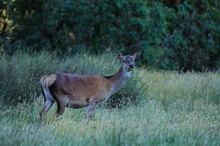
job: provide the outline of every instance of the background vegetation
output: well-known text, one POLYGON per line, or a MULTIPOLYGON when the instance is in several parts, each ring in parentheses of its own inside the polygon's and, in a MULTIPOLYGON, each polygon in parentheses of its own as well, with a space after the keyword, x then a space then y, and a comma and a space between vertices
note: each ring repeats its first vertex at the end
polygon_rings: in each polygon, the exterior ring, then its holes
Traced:
POLYGON ((201 71, 218 69, 220 65, 220 16, 220 4, 219 0, 157 0, 153 1, 145 0, 104 0, 100 1, 96 0, 56 0, 50 1, 39 0, 35 1, 29 0, 2 0, 0 4, 0 44, 1 50, 7 50, 10 54, 20 50, 30 50, 34 51, 41 50, 48 50, 55 51, 62 55, 74 53, 83 50, 89 50, 95 53, 113 50, 120 50, 127 53, 141 49, 145 53, 142 57, 142 64, 156 68, 178 70, 186 71, 191 70, 201 71))

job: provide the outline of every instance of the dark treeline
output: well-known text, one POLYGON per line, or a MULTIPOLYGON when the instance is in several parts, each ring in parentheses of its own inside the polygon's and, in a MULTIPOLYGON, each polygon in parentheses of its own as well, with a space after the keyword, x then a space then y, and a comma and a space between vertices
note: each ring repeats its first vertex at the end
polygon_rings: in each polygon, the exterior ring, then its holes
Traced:
POLYGON ((141 49, 143 52, 141 63, 147 66, 161 69, 178 70, 186 71, 191 70, 199 71, 219 69, 220 65, 220 0, 157 0, 153 1, 149 0, 45 0, 1 0, 0 5, 0 50, 11 54, 17 50, 26 51, 37 51, 46 50, 55 51, 62 55, 74 53, 83 50, 89 50, 96 53, 119 50, 127 53, 136 51, 141 49))

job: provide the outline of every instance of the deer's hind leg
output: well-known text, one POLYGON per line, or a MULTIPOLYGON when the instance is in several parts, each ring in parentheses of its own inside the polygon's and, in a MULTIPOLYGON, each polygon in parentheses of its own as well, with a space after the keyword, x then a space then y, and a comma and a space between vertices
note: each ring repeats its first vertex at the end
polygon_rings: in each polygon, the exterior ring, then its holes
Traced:
POLYGON ((47 98, 42 109, 39 114, 40 114, 40 121, 42 125, 43 121, 43 120, 45 116, 54 103, 54 101, 47 98))
POLYGON ((59 117, 62 116, 65 110, 66 105, 67 107, 68 101, 66 97, 65 99, 65 96, 61 98, 56 98, 57 105, 57 109, 55 115, 57 119, 61 118, 59 117))
POLYGON ((62 114, 63 116, 63 114, 65 110, 65 105, 64 105, 57 103, 57 109, 55 115, 58 120, 62 114))

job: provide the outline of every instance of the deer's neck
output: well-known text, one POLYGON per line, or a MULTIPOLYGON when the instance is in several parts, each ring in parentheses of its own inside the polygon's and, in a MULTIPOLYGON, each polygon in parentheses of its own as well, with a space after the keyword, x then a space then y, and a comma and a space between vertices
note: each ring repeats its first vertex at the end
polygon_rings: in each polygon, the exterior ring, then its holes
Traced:
POLYGON ((121 66, 117 73, 112 76, 109 78, 111 83, 110 90, 110 95, 111 95, 119 90, 125 83, 130 77, 130 72, 129 72, 124 69, 123 70, 123 66, 121 66))

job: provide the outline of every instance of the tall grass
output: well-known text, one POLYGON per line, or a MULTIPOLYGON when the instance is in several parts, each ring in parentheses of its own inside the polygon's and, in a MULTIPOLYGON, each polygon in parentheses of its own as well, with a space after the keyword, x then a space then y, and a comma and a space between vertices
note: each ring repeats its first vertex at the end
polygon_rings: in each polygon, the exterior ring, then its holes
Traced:
POLYGON ((81 109, 77 110, 67 109, 62 118, 58 121, 54 120, 52 115, 54 114, 55 108, 50 111, 46 118, 46 123, 44 126, 40 126, 38 116, 38 112, 41 107, 37 101, 29 106, 21 105, 15 108, 5 111, 1 111, 0 126, 1 130, 0 135, 1 145, 31 145, 29 144, 38 145, 204 145, 215 146, 220 144, 219 120, 220 116, 219 112, 220 108, 214 104, 210 104, 200 103, 195 110, 189 112, 184 110, 181 112, 174 109, 165 110, 161 102, 154 100, 140 102, 137 106, 131 106, 121 109, 115 108, 111 109, 102 107, 96 108, 96 120, 87 123, 85 116, 85 110, 81 109))
POLYGON ((39 80, 40 76, 49 72, 59 71, 79 74, 96 73, 104 75, 109 75, 117 71, 120 63, 113 55, 108 55, 92 56, 88 54, 79 54, 76 56, 59 59, 51 54, 44 52, 33 55, 19 54, 11 57, 5 56, 1 57, 0 67, 1 73, 0 79, 1 91, 1 100, 7 101, 7 105, 0 104, 0 139, 1 145, 46 145, 101 145, 164 145, 188 145, 215 146, 220 145, 220 105, 220 74, 217 72, 199 73, 189 72, 184 74, 180 74, 175 72, 149 71, 143 68, 136 68, 126 86, 115 96, 120 98, 133 97, 138 98, 140 102, 119 108, 106 108, 106 106, 101 106, 96 108, 96 119, 87 123, 85 113, 85 109, 66 109, 64 114, 61 119, 57 121, 54 117, 56 106, 52 107, 45 119, 45 123, 42 127, 39 123, 39 112, 43 105, 42 96, 39 91, 39 80), (8 105, 11 99, 16 98, 15 102, 19 98, 31 99, 32 103, 25 100, 16 104, 18 106, 12 106, 8 105))
POLYGON ((213 103, 219 105, 220 103, 220 74, 216 72, 216 73, 209 72, 205 73, 196 73, 190 72, 182 74, 178 74, 180 73, 165 71, 167 72, 146 72, 145 70, 141 70, 140 72, 139 70, 139 76, 145 77, 147 83, 149 87, 145 97, 147 98, 156 99, 163 102, 163 106, 168 109, 170 104, 172 109, 174 105, 176 109, 177 108, 191 110, 194 106, 194 104, 202 102, 209 103, 213 103), (179 103, 180 103, 182 104, 180 106, 179 103), (186 103, 183 105, 182 103, 186 103))
MULTIPOLYGON (((111 54, 106 54, 97 56, 93 56, 87 53, 78 54, 74 56, 61 58, 56 56, 56 54, 50 54, 47 52, 43 52, 39 53, 35 53, 31 55, 26 53, 18 53, 12 56, 2 55, 0 59, 0 95, 0 99, 2 104, 16 104, 22 102, 29 102, 35 100, 29 97, 33 94, 40 95, 40 87, 39 83, 40 77, 46 74, 56 72, 61 72, 77 74, 99 74, 104 76, 111 75, 118 71, 120 65, 119 60, 115 55, 111 54)), ((126 99, 131 101, 135 101, 138 94, 138 90, 137 86, 132 85, 137 83, 137 79, 132 78, 121 91, 114 95, 109 105, 114 106, 121 106, 113 102, 118 101, 122 101, 119 99, 126 99)), ((124 102, 119 103, 123 104, 124 102)))

